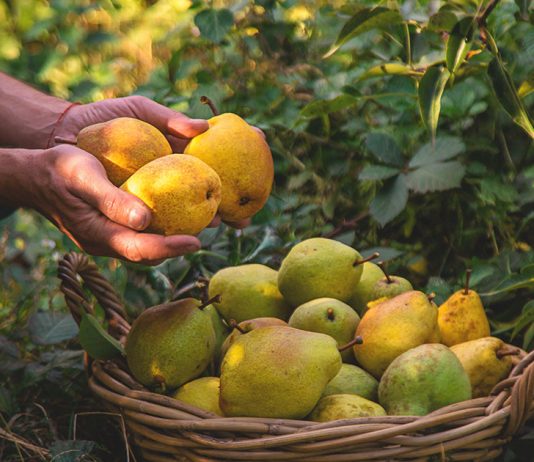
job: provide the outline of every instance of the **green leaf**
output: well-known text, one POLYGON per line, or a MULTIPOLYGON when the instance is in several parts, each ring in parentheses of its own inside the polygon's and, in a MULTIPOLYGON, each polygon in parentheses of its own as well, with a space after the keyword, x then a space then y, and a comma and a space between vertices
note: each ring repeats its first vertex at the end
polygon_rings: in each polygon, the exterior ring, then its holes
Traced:
POLYGON ((422 120, 426 127, 430 131, 433 142, 435 138, 441 105, 441 98, 443 94, 445 86, 451 73, 444 67, 439 65, 428 67, 420 82, 418 92, 419 104, 422 120))
POLYGON ((81 345, 90 356, 95 359, 111 359, 117 356, 124 354, 124 350, 121 344, 107 332, 105 330, 96 318, 90 314, 84 313, 80 324, 79 339, 81 345))
POLYGON ((409 66, 405 64, 399 63, 385 63, 370 68, 361 75, 358 80, 360 81, 371 78, 378 77, 382 77, 388 75, 397 75, 420 76, 424 74, 413 69, 409 66))
POLYGON ((398 24, 402 22, 402 17, 398 11, 383 7, 378 7, 374 8, 364 8, 351 17, 343 27, 336 41, 332 47, 323 57, 326 58, 333 54, 345 43, 349 40, 363 33, 373 29, 398 24))
POLYGON ((202 36, 216 43, 220 43, 225 36, 229 31, 233 25, 234 20, 232 12, 227 9, 205 9, 197 14, 194 19, 195 24, 199 29, 202 36))
POLYGON ((415 192, 422 193, 445 190, 453 188, 459 187, 462 179, 465 173, 465 168, 459 161, 453 161, 449 162, 441 162, 424 165, 413 171, 407 173, 407 184, 409 188, 415 192))
POLYGON ((406 183, 406 179, 404 174, 400 174, 396 178, 389 181, 383 187, 377 194, 370 205, 370 212, 373 218, 382 226, 383 226, 392 220, 404 210, 408 197, 408 189, 406 183))
POLYGON ((534 129, 525 108, 518 95, 512 80, 508 72, 505 68, 500 56, 496 55, 488 66, 488 73, 495 95, 500 103, 516 124, 520 126, 532 138, 534 138, 534 129))
POLYGON ((368 165, 362 169, 359 175, 359 180, 383 180, 391 177, 396 175, 396 174, 400 173, 400 169, 393 167, 378 165, 368 165))
POLYGON ((523 99, 529 95, 533 92, 534 92, 534 74, 533 74, 526 80, 522 82, 518 90, 518 95, 520 99, 523 99))
POLYGON ((454 13, 447 9, 442 9, 430 17, 428 24, 428 29, 435 32, 449 32, 454 26, 457 22, 457 17, 454 13))
POLYGON ((28 328, 31 340, 35 343, 41 345, 50 345, 59 343, 63 341, 68 340, 76 336, 78 332, 78 326, 70 314, 59 313, 55 312, 38 312, 31 317, 28 322, 28 328))
POLYGON ((527 287, 534 288, 534 265, 531 265, 519 274, 515 274, 511 275, 499 283, 492 291, 479 294, 483 297, 490 297, 512 291, 527 287))
POLYGON ((54 462, 76 462, 85 460, 89 460, 90 454, 96 446, 96 443, 92 441, 78 440, 55 440, 50 447, 50 456, 54 462))
POLYGON ((300 113, 301 116, 307 118, 315 118, 329 113, 334 112, 350 107, 358 102, 358 98, 348 95, 341 95, 330 100, 320 100, 310 103, 303 108, 300 113))
POLYGON ((401 152, 395 140, 390 136, 386 134, 378 132, 374 132, 369 134, 366 138, 366 147, 377 159, 387 164, 398 167, 402 167, 404 160, 401 152))
POLYGON ((531 300, 525 304, 523 308, 520 317, 516 320, 514 328, 512 335, 512 338, 516 336, 520 331, 534 323, 534 300, 531 300))
POLYGON ((409 167, 418 167, 450 159, 456 156, 465 150, 465 145, 460 138, 451 136, 441 136, 436 138, 434 145, 432 143, 428 143, 422 146, 416 153, 409 163, 409 167))
POLYGON ((468 16, 457 22, 453 28, 447 42, 446 51, 446 65, 451 74, 454 74, 464 59, 471 46, 471 42, 473 31, 474 17, 468 16))

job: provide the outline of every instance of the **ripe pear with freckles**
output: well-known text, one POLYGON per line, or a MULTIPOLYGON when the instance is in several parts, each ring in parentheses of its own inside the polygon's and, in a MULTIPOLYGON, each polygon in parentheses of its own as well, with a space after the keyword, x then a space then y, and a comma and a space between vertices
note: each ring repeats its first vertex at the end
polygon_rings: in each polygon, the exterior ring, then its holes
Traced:
POLYGON ((442 343, 448 346, 454 345, 472 340, 490 336, 490 326, 480 296, 473 290, 469 290, 469 281, 471 270, 466 271, 466 278, 465 287, 452 295, 439 307, 438 318, 438 323, 441 335, 442 343))
POLYGON ((209 129, 205 132, 193 138, 185 148, 184 153, 197 157, 212 167, 221 178, 222 186, 222 199, 218 213, 224 221, 236 222, 252 216, 262 208, 270 194, 274 178, 274 169, 272 156, 269 146, 261 133, 236 114, 230 113, 224 113, 208 119, 209 129))

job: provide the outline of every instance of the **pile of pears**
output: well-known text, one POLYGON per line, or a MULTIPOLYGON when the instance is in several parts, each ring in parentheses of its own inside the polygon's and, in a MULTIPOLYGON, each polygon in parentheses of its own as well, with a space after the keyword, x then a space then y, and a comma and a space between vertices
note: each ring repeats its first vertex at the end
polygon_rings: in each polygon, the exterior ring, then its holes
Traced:
POLYGON ((125 344, 127 362, 133 376, 146 387, 168 395, 217 416, 300 419, 322 422, 341 419, 390 415, 422 416, 448 405, 473 398, 487 396, 495 385, 509 374, 513 364, 512 355, 518 352, 490 334, 490 327, 480 296, 469 288, 469 270, 464 286, 438 307, 431 296, 414 289, 409 281, 401 277, 387 274, 384 267, 370 261, 377 255, 364 259, 355 249, 340 242, 324 238, 312 238, 296 244, 284 258, 278 271, 260 264, 249 264, 221 269, 209 279, 205 302, 188 298, 147 309, 134 322, 125 344))
POLYGON ((123 117, 85 127, 78 135, 76 145, 94 156, 103 164, 110 182, 141 199, 152 211, 152 220, 147 231, 163 235, 182 234, 195 235, 211 223, 217 213, 226 222, 237 222, 250 217, 262 208, 270 194, 274 178, 273 161, 270 149, 262 135, 239 116, 232 113, 223 113, 208 120, 208 130, 192 139, 186 147, 183 154, 173 154, 171 146, 163 134, 150 124, 137 119, 123 117))

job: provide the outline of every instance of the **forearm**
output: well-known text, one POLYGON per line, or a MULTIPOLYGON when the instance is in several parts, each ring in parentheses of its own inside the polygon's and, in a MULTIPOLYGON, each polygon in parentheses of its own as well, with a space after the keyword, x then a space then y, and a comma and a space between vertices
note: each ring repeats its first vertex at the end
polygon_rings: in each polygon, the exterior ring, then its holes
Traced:
POLYGON ((55 124, 61 115, 71 103, 45 94, 23 83, 0 72, 0 146, 7 146, 17 148, 36 148, 45 149, 55 124))
POLYGON ((27 205, 27 197, 28 193, 27 188, 28 181, 31 171, 31 162, 32 156, 41 151, 22 149, 0 149, 0 206, 3 210, 18 208, 16 207, 27 205))

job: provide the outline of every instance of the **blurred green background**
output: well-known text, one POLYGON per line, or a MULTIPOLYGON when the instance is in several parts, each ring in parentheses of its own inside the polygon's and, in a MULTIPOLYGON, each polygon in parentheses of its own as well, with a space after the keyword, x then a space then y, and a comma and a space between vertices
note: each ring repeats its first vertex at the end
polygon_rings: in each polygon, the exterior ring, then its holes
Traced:
MULTIPOLYGON (((198 102, 202 94, 211 97, 222 112, 236 112, 265 131, 275 159, 275 189, 265 208, 254 218, 253 225, 242 232, 223 227, 202 232, 203 251, 153 268, 137 266, 106 258, 95 259, 125 300, 132 318, 146 307, 172 298, 180 288, 227 265, 258 261, 276 268, 288 249, 298 240, 321 235, 341 240, 368 255, 378 249, 392 272, 408 277, 418 289, 435 292, 439 303, 461 285, 466 267, 473 268, 472 284, 483 296, 494 335, 530 350, 534 342, 534 154, 530 116, 534 102, 534 28, 529 1, 500 1, 487 19, 487 30, 495 44, 481 34, 481 16, 490 2, 464 0, 440 1, 369 2, 272 0, 254 1, 121 0, 96 2, 87 0, 0 0, 0 70, 64 99, 85 102, 139 93, 193 117, 210 118, 209 110, 198 102), (424 90, 444 77, 442 91, 428 95, 424 90), (373 11, 373 21, 362 21, 362 14, 373 11), (337 42, 339 49, 325 57, 337 42)), ((31 211, 18 211, 0 225, 0 461, 63 459, 65 450, 84 460, 125 460, 120 426, 105 415, 78 416, 76 443, 73 439, 75 414, 101 409, 88 392, 75 330, 58 290, 57 261, 74 245, 47 221, 31 211)), ((534 433, 528 431, 513 444, 501 460, 520 460, 534 433)))

